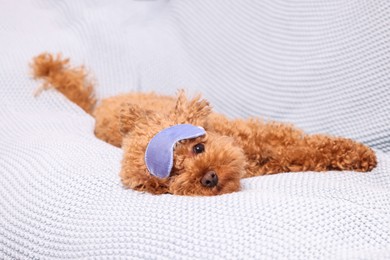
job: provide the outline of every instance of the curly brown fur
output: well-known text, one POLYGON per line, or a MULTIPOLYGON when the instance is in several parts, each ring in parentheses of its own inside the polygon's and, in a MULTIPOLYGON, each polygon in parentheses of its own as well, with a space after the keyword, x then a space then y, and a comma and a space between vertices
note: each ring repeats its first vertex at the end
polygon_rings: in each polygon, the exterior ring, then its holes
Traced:
POLYGON ((93 115, 96 120, 95 133, 97 137, 124 150, 124 154, 120 176, 125 186, 136 190, 159 194, 167 193, 183 195, 217 195, 240 190, 240 178, 285 172, 341 170, 370 171, 376 166, 376 156, 372 149, 349 139, 320 135, 308 135, 291 125, 272 122, 263 122, 259 119, 231 120, 222 115, 213 113, 207 101, 198 96, 188 101, 183 91, 179 91, 177 98, 149 93, 131 93, 104 99, 94 110, 95 102, 92 85, 86 81, 85 69, 75 69, 68 66, 69 60, 47 54, 43 54, 34 59, 33 66, 35 78, 44 78, 46 88, 53 86, 86 111, 93 115), (196 138, 182 141, 177 144, 174 154, 174 164, 169 178, 161 179, 149 174, 144 161, 145 150, 151 138, 166 127, 186 123, 202 126, 206 129, 207 135, 196 138), (209 188, 201 180, 211 172, 218 176, 218 184, 209 188), (195 153, 193 147, 198 144, 204 144, 205 151, 199 154, 195 153))
POLYGON ((56 56, 46 53, 42 53, 42 54, 34 58, 31 65, 33 72, 34 79, 44 79, 44 83, 38 91, 37 94, 43 89, 47 89, 53 87, 63 94, 70 100, 75 103, 88 113, 91 113, 96 103, 94 92, 93 85, 88 78, 84 66, 72 68, 69 65, 69 59, 62 59, 60 53, 56 56))

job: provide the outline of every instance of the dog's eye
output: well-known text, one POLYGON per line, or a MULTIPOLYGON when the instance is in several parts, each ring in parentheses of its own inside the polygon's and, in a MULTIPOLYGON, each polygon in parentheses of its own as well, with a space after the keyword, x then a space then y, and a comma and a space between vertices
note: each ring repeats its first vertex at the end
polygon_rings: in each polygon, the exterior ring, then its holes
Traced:
POLYGON ((198 143, 200 144, 196 144, 193 148, 193 152, 196 154, 199 154, 204 152, 205 148, 203 144, 202 143, 198 143))

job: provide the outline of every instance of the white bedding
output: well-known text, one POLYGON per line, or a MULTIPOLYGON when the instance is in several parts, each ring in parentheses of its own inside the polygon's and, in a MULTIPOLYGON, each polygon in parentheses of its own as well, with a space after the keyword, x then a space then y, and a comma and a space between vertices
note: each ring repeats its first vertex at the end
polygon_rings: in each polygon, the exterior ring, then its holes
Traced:
POLYGON ((96 1, 2 0, 0 6, 0 259, 94 258, 199 259, 346 259, 377 259, 390 258, 390 79, 389 75, 390 47, 390 2, 386 1, 219 1, 96 1), (217 111, 236 117, 259 116, 264 118, 292 122, 311 133, 327 133, 352 138, 368 144, 376 149, 379 162, 378 167, 369 173, 346 172, 306 173, 289 173, 242 180, 242 191, 217 197, 184 197, 168 195, 156 196, 123 189, 118 176, 123 151, 95 138, 93 134, 94 120, 56 91, 47 91, 35 99, 32 92, 39 85, 29 77, 28 62, 42 51, 61 52, 76 64, 85 64, 96 78, 98 97, 104 97, 133 90, 150 91, 172 94, 182 86, 192 93, 200 92, 211 101, 217 111))

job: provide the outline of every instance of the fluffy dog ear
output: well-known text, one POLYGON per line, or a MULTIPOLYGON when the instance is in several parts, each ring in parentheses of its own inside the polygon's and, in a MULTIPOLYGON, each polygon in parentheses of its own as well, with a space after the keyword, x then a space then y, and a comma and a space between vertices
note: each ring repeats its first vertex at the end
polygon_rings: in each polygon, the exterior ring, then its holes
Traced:
POLYGON ((176 104, 174 110, 172 114, 175 116, 175 120, 179 124, 186 123, 190 123, 196 125, 202 125, 204 121, 211 112, 212 109, 209 104, 207 100, 201 98, 200 94, 190 100, 188 100, 185 94, 184 90, 179 90, 177 99, 176 104))
POLYGON ((157 113, 153 111, 144 109, 137 105, 129 103, 125 103, 121 108, 119 121, 120 127, 120 131, 122 135, 126 135, 129 132, 133 131, 135 126, 141 129, 145 128, 145 132, 151 125, 160 125, 162 120, 161 116, 157 113))
POLYGON ((119 121, 121 134, 124 135, 131 131, 134 127, 137 120, 141 118, 143 116, 143 112, 141 108, 139 106, 128 103, 124 103, 121 108, 119 121))

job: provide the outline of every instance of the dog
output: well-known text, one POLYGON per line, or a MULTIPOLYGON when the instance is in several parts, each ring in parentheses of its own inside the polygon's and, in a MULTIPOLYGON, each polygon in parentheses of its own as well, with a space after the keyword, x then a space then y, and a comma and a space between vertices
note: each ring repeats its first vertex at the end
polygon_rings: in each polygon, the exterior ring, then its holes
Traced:
POLYGON ((362 144, 349 139, 318 134, 309 135, 290 124, 274 122, 265 122, 256 118, 232 120, 223 115, 213 112, 209 103, 199 95, 189 100, 183 90, 179 90, 176 97, 160 95, 153 93, 130 93, 107 98, 97 102, 94 87, 84 67, 71 67, 69 60, 59 55, 43 53, 33 58, 31 65, 33 77, 44 81, 39 91, 54 88, 95 118, 96 123, 94 132, 97 138, 123 149, 123 157, 120 175, 123 185, 134 190, 156 194, 167 194, 198 196, 208 196, 224 194, 239 191, 241 178, 272 174, 285 172, 347 170, 363 172, 370 171, 377 165, 376 155, 372 149, 362 144))

